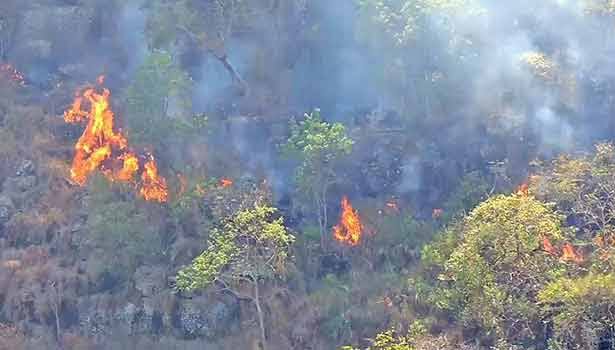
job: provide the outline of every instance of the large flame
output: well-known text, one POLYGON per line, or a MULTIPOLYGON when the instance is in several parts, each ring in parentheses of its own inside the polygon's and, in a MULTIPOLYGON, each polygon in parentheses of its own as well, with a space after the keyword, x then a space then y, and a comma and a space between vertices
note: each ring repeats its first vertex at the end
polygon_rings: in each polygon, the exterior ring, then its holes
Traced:
POLYGON ((339 224, 333 227, 333 237, 340 242, 353 246, 359 245, 363 229, 363 225, 357 211, 352 206, 346 196, 344 196, 341 201, 342 211, 339 224))
MULTIPOLYGON (((78 92, 70 109, 64 113, 64 120, 68 123, 77 123, 87 120, 87 126, 75 146, 75 154, 71 169, 71 180, 80 185, 84 185, 93 172, 97 170, 102 170, 106 177, 112 181, 135 182, 135 176, 140 168, 139 159, 136 154, 128 150, 128 140, 119 132, 114 130, 114 115, 110 105, 110 91, 105 88, 96 89, 92 86, 82 91, 78 92), (121 163, 121 168, 116 171, 108 169, 106 165, 113 167, 113 163, 121 163)), ((168 197, 166 180, 159 176, 154 159, 151 156, 144 166, 141 178, 142 183, 140 193, 146 200, 153 200, 164 203, 168 197)), ((104 84, 104 76, 100 76, 97 80, 98 85, 104 84)))

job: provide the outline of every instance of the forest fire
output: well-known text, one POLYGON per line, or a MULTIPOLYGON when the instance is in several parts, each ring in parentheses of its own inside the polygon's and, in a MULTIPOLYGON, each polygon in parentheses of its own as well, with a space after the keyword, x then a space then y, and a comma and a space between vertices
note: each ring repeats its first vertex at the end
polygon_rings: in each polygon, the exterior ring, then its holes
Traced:
POLYGON ((561 261, 567 262, 582 263, 584 260, 583 256, 577 252, 573 246, 569 243, 567 243, 563 246, 562 251, 562 255, 560 258, 561 261))
POLYGON ((519 196, 529 196, 529 184, 527 181, 519 185, 516 191, 516 194, 519 196))
POLYGON ((220 181, 220 186, 224 188, 227 188, 232 186, 233 184, 233 180, 226 178, 222 178, 220 181))
POLYGON ((151 156, 149 161, 144 164, 144 171, 141 176, 142 180, 142 185, 140 192, 144 199, 150 201, 166 202, 168 198, 166 179, 158 175, 158 170, 154 159, 151 156))
POLYGON ((13 65, 4 63, 6 64, 0 64, 0 74, 7 76, 10 80, 18 84, 19 85, 24 86, 25 84, 25 78, 23 74, 16 69, 13 65))
POLYGON ((336 240, 340 242, 354 247, 360 243, 363 227, 358 212, 354 209, 346 196, 344 196, 341 201, 342 211, 339 224, 333 227, 333 235, 336 240))
MULTIPOLYGON (((71 169, 71 179, 79 185, 83 186, 91 174, 97 170, 101 170, 111 181, 135 182, 135 176, 140 169, 139 158, 133 153, 128 150, 128 141, 121 133, 114 130, 114 113, 111 109, 110 102, 110 91, 106 88, 101 88, 102 92, 98 92, 96 88, 90 87, 78 92, 70 109, 64 113, 64 120, 68 123, 78 123, 88 119, 87 126, 75 146, 75 154, 71 169), (113 167, 114 162, 123 164, 118 171, 109 170, 108 166, 113 167), (83 109, 86 103, 90 109, 83 109)), ((141 178, 142 182, 140 193, 144 199, 161 202, 165 202, 168 196, 166 183, 165 179, 160 177, 154 160, 151 156, 145 164, 141 178)), ((104 76, 99 76, 96 82, 100 85, 104 84, 104 76)))
POLYGON ((547 237, 543 237, 542 242, 543 250, 549 254, 553 256, 557 256, 557 252, 555 248, 547 237))
MULTIPOLYGON (((579 253, 577 251, 571 243, 565 243, 562 248, 562 252, 559 260, 562 262, 573 262, 579 264, 584 261, 584 257, 579 253)), ((557 250, 550 241, 547 237, 543 237, 542 242, 542 249, 547 253, 552 256, 556 257, 559 255, 557 250)))

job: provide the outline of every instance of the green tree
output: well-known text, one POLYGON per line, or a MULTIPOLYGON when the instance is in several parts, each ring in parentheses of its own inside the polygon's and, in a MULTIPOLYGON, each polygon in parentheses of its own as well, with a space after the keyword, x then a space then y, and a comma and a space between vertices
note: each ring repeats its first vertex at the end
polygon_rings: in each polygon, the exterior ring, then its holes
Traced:
POLYGON ((320 112, 317 108, 311 114, 305 114, 305 119, 299 123, 295 121, 291 122, 291 135, 283 149, 287 156, 296 158, 301 162, 296 171, 296 180, 300 193, 306 197, 308 201, 312 203, 317 212, 317 216, 321 239, 321 246, 325 245, 326 231, 328 226, 327 197, 330 186, 336 182, 335 166, 337 161, 351 153, 353 142, 345 133, 345 127, 339 123, 330 124, 322 120, 320 112))
MULTIPOLYGON (((427 330, 423 322, 419 321, 415 321, 410 326, 406 334, 401 334, 393 329, 386 330, 379 333, 370 341, 371 343, 369 347, 364 350, 415 350, 424 349, 421 342, 426 334, 427 330)), ((350 346, 341 347, 341 350, 360 350, 350 346)))
POLYGON ((550 342, 550 349, 554 350, 561 349, 600 349, 601 338, 606 342, 612 341, 612 332, 615 325, 615 316, 612 311, 615 306, 615 278, 613 274, 591 273, 585 276, 577 278, 562 278, 547 285, 538 296, 544 315, 553 320, 554 334, 550 342))
POLYGON ((608 243, 615 239, 615 146, 611 143, 600 143, 595 146, 595 150, 593 154, 577 157, 561 156, 540 170, 537 175, 532 178, 532 190, 542 199, 555 202, 564 213, 577 218, 577 225, 586 238, 590 239, 596 237, 608 243))
POLYGON ((219 228, 212 230, 208 247, 202 254, 195 258, 192 264, 179 271, 177 277, 177 289, 184 291, 193 291, 215 284, 222 286, 224 291, 230 292, 239 298, 252 301, 256 308, 259 324, 262 347, 266 349, 266 333, 264 315, 261 304, 261 285, 266 281, 270 281, 284 275, 289 257, 289 249, 294 240, 294 236, 287 231, 282 218, 273 219, 276 209, 266 206, 257 205, 253 208, 240 211, 224 221, 219 228), (245 291, 247 285, 249 291, 245 291))
MULTIPOLYGON (((149 39, 150 48, 172 50, 176 48, 176 43, 180 35, 187 36, 194 46, 204 49, 222 63, 231 76, 233 80, 245 88, 243 80, 228 59, 226 51, 226 41, 237 27, 244 26, 255 18, 254 14, 262 12, 262 7, 256 8, 250 7, 251 3, 258 6, 264 5, 240 0, 203 1, 191 0, 182 0, 169 2, 162 0, 148 2, 149 14, 146 26, 146 33, 149 39)), ((271 4, 265 7, 272 8, 271 4)))
POLYGON ((565 235, 561 225, 561 217, 550 207, 532 197, 523 195, 501 195, 488 199, 473 210, 465 220, 446 234, 434 245, 427 246, 423 252, 423 261, 439 281, 436 288, 429 292, 428 303, 455 313, 466 326, 482 328, 492 340, 519 342, 530 341, 540 335, 540 312, 535 306, 537 294, 543 286, 552 281, 563 271, 557 259, 543 250, 543 239, 553 242, 561 242, 565 235))
POLYGON ((170 135, 169 131, 184 131, 193 127, 193 121, 184 118, 190 111, 190 95, 191 81, 188 75, 178 66, 169 53, 162 51, 151 52, 136 73, 135 77, 126 92, 126 97, 128 117, 127 122, 131 135, 131 141, 157 145, 164 142, 170 135))
POLYGON ((90 194, 88 202, 89 213, 86 224, 88 229, 89 244, 95 249, 100 250, 104 261, 106 272, 124 279, 128 278, 133 271, 143 262, 154 258, 160 250, 160 240, 156 224, 151 219, 143 208, 138 207, 135 199, 120 199, 115 192, 110 190, 105 179, 100 176, 90 181, 90 194))

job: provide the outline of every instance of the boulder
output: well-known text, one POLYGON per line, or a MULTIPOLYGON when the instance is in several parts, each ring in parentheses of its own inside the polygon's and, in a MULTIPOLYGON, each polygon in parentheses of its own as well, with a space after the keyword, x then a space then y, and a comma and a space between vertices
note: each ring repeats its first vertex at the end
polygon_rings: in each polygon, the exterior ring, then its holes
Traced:
POLYGON ((140 266, 136 271, 134 275, 135 287, 141 294, 144 297, 151 297, 155 295, 164 289, 166 280, 165 273, 165 269, 161 267, 155 266, 140 266))
POLYGON ((219 300, 209 300, 204 297, 196 297, 193 299, 184 301, 179 308, 179 322, 184 336, 188 338, 203 337, 214 339, 222 336, 227 333, 237 318, 239 309, 238 304, 234 303, 226 303, 219 300))
POLYGON ((15 210, 15 207, 10 197, 2 195, 0 195, 0 225, 4 224, 9 221, 15 210))
POLYGON ((30 160, 23 160, 18 167, 17 171, 16 172, 16 176, 29 176, 34 175, 35 167, 34 168, 34 163, 30 160))
POLYGON ((68 50, 82 48, 87 39, 94 17, 93 8, 86 6, 58 6, 54 4, 47 6, 41 5, 32 7, 24 12, 17 36, 16 45, 13 49, 17 57, 22 57, 31 62, 39 60, 48 60, 52 57, 63 56, 68 57, 76 52, 68 50))
POLYGON ((32 175, 30 176, 21 176, 11 177, 6 179, 3 185, 3 189, 7 192, 15 193, 24 192, 29 190, 33 188, 37 183, 37 178, 32 175))

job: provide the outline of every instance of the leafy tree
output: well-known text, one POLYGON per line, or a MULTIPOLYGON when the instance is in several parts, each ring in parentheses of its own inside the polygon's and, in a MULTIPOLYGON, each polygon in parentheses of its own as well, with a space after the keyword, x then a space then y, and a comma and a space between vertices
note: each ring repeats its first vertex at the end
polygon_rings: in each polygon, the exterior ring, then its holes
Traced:
POLYGON ((453 17, 461 12, 468 15, 481 13, 483 11, 475 0, 363 0, 359 0, 359 4, 364 14, 369 16, 373 21, 384 29, 390 36, 396 46, 404 46, 416 40, 418 36, 423 35, 429 30, 430 16, 437 14, 449 17, 453 17))
POLYGON ((522 195, 500 195, 489 199, 475 208, 463 222, 449 231, 434 245, 427 246, 423 252, 423 260, 440 281, 428 297, 428 303, 453 312, 468 326, 477 326, 493 339, 502 342, 522 342, 531 340, 540 334, 539 320, 540 316, 535 304, 537 295, 543 286, 552 281, 563 272, 556 258, 543 250, 543 240, 547 238, 551 242, 560 242, 565 235, 561 227, 561 219, 552 208, 530 196, 522 195))
POLYGON ((320 111, 318 109, 306 115, 304 120, 298 123, 294 121, 291 124, 291 135, 283 149, 287 156, 293 156, 301 162, 296 171, 296 180, 300 192, 311 202, 317 211, 317 215, 321 238, 321 245, 324 245, 328 224, 327 197, 330 186, 337 181, 335 171, 336 162, 345 156, 351 153, 353 142, 346 134, 344 126, 338 123, 330 124, 321 119, 320 111))
POLYGON ((585 276, 577 278, 561 278, 547 285, 537 297, 541 303, 544 314, 553 319, 554 334, 550 342, 550 349, 598 349, 605 348, 600 343, 604 341, 604 345, 609 346, 612 339, 612 331, 615 324, 615 316, 611 311, 614 306, 615 294, 615 276, 611 274, 597 274, 591 273, 585 276))
POLYGON ((146 32, 150 42, 150 47, 157 49, 175 49, 178 40, 182 35, 187 37, 196 46, 204 49, 218 59, 224 66, 235 81, 243 86, 243 80, 228 59, 226 51, 226 40, 236 28, 254 19, 254 14, 259 12, 249 6, 251 2, 239 0, 205 1, 188 0, 170 1, 159 0, 148 3, 149 14, 146 26, 146 32))
POLYGON ((88 235, 93 248, 101 250, 107 272, 114 274, 119 273, 121 278, 127 278, 136 268, 140 263, 155 256, 160 251, 160 241, 156 226, 143 209, 138 207, 134 199, 123 200, 116 195, 114 191, 110 191, 107 184, 101 176, 93 179, 90 185, 90 195, 88 203, 89 213, 87 221, 88 235))
POLYGON ((612 17, 615 13, 615 2, 611 0, 583 0, 582 2, 584 9, 587 14, 605 17, 612 17))
POLYGON ((212 231, 208 248, 200 255, 196 257, 191 265, 179 271, 177 277, 177 289, 184 291, 192 291, 204 288, 213 284, 221 285, 224 291, 230 292, 239 298, 250 300, 255 305, 259 322, 261 341, 264 349, 266 345, 266 334, 264 316, 261 304, 261 284, 268 280, 272 280, 284 274, 289 256, 289 249, 294 240, 293 235, 289 233, 283 223, 283 218, 273 219, 276 209, 266 206, 256 205, 255 207, 237 212, 212 231), (246 285, 252 290, 246 292, 246 285))
MULTIPOLYGON (((424 349, 419 344, 422 339, 427 332, 425 325, 420 321, 414 321, 408 330, 407 334, 399 334, 395 329, 391 329, 378 333, 371 341, 371 345, 364 350, 415 350, 424 349)), ((349 346, 342 347, 342 350, 360 350, 349 346)))
POLYGON ((188 75, 178 67, 169 53, 162 51, 156 51, 149 54, 137 72, 134 79, 128 88, 126 94, 127 110, 128 114, 127 123, 131 133, 131 139, 141 143, 156 144, 164 143, 165 139, 169 137, 169 131, 179 132, 189 130, 194 127, 192 120, 186 120, 184 115, 190 112, 190 93, 191 81, 188 75))
POLYGON ((536 176, 532 177, 532 187, 536 194, 546 200, 556 202, 562 211, 575 219, 587 238, 597 237, 606 241, 610 241, 615 238, 615 167, 615 145, 608 143, 596 144, 594 154, 577 157, 562 156, 540 170, 536 176))

